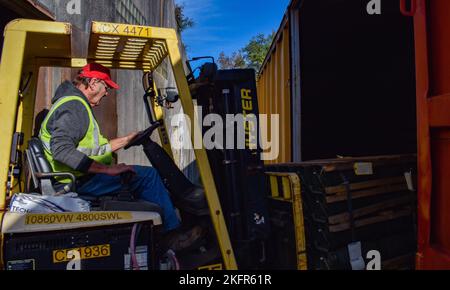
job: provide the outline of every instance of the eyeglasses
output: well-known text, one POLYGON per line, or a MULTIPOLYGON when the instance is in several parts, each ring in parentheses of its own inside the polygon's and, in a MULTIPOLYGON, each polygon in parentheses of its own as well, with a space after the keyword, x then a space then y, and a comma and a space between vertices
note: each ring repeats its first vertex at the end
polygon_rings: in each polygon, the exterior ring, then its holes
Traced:
POLYGON ((109 93, 111 89, 105 82, 106 81, 100 80, 96 81, 99 83, 100 83, 105 87, 106 93, 109 93))

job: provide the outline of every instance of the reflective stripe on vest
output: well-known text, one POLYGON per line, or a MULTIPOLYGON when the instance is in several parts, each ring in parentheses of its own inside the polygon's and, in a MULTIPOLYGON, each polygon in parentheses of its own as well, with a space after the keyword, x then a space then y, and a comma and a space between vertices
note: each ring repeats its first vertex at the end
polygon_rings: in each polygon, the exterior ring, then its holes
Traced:
MULTIPOLYGON (((94 149, 81 147, 77 147, 76 150, 86 155, 91 157, 95 156, 99 156, 104 155, 109 152, 112 152, 112 148, 110 144, 106 144, 106 145, 95 147, 94 149)), ((45 149, 51 152, 50 147, 50 143, 46 142, 45 142, 41 140, 44 147, 44 149, 45 149)))

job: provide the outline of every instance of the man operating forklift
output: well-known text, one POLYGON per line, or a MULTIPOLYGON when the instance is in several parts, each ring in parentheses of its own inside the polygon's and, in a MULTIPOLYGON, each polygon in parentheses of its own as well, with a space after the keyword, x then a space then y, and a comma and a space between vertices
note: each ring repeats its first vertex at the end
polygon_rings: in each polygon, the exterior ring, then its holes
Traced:
MULTIPOLYGON (((164 229, 166 233, 165 243, 167 247, 176 251, 188 247, 199 239, 203 235, 202 228, 197 226, 185 231, 180 231, 180 222, 168 192, 158 172, 153 167, 131 166, 123 164, 112 165, 113 158, 112 153, 124 148, 136 137, 138 133, 132 133, 127 136, 109 141, 101 135, 99 127, 93 113, 92 108, 100 105, 102 99, 108 95, 111 89, 120 89, 119 85, 111 80, 109 69, 99 64, 91 63, 83 68, 73 82, 66 81, 59 86, 52 101, 52 106, 41 127, 40 138, 43 144, 46 157, 51 165, 54 172, 71 172, 77 176, 78 194, 98 197, 115 193, 125 189, 121 175, 132 173, 132 177, 128 182, 127 189, 134 192, 141 199, 158 205, 162 208, 164 229)), ((57 186, 63 187, 71 180, 57 179, 57 186)), ((196 199, 187 196, 185 203, 196 199)))

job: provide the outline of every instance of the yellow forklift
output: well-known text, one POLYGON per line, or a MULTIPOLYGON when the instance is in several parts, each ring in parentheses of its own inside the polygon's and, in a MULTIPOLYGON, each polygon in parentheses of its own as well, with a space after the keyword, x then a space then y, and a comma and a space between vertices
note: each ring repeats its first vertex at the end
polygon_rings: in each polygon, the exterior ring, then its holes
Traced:
MULTIPOLYGON (((172 179, 166 186, 169 191, 179 191, 194 185, 179 171, 163 165, 173 163, 173 154, 164 119, 163 107, 180 100, 184 112, 193 122, 187 122, 192 144, 196 143, 194 139, 205 134, 205 128, 201 128, 196 118, 200 118, 194 107, 194 98, 205 113, 218 114, 225 118, 226 114, 259 115, 254 70, 218 70, 214 60, 201 66, 199 76, 185 73, 177 33, 174 29, 99 22, 92 23, 88 52, 84 57, 76 55, 76 31, 69 23, 19 19, 9 23, 5 30, 0 73, 0 110, 1 114, 0 163, 0 268, 8 270, 122 269, 126 270, 203 269, 261 269, 272 268, 271 262, 281 255, 274 249, 280 247, 280 243, 270 244, 271 221, 268 215, 268 205, 271 201, 282 202, 295 217, 288 222, 289 246, 289 265, 283 260, 277 268, 306 269, 306 246, 299 178, 292 172, 266 172, 260 157, 261 149, 257 146, 250 146, 250 123, 236 124, 246 134, 244 150, 223 149, 207 150, 203 146, 194 149, 196 161, 207 203, 207 213, 186 212, 178 205, 183 222, 208 228, 207 237, 186 252, 175 253, 159 246, 162 224, 161 212, 158 206, 129 198, 110 200, 89 200, 92 210, 88 212, 22 213, 10 210, 11 198, 20 193, 51 196, 59 193, 53 188, 54 178, 61 175, 76 180, 69 174, 52 172, 33 131, 40 126, 35 115, 36 89, 40 67, 82 68, 88 63, 96 62, 112 69, 135 70, 143 72, 144 104, 152 127, 141 132, 130 146, 142 146, 147 157, 163 178, 172 179), (172 66, 178 92, 166 92, 156 87, 152 74, 166 58, 172 66), (154 130, 158 130, 162 146, 158 146, 148 138, 154 130)), ((75 182, 66 191, 76 192, 75 182)))
MULTIPOLYGON (((370 262, 368 254, 376 250, 383 255, 383 268, 411 268, 415 249, 415 186, 413 180, 416 156, 406 155, 345 158, 309 161, 298 164, 276 164, 265 167, 260 158, 261 148, 252 144, 250 131, 258 126, 242 123, 240 128, 245 134, 244 150, 223 149, 206 150, 203 145, 193 149, 208 207, 206 215, 187 213, 179 207, 183 221, 209 228, 208 237, 191 251, 179 253, 163 250, 159 243, 162 225, 160 210, 157 206, 136 201, 132 199, 116 200, 90 201, 93 206, 90 212, 18 213, 10 210, 11 199, 19 193, 54 195, 53 178, 61 175, 75 180, 70 174, 51 172, 32 131, 39 127, 34 117, 39 67, 81 68, 88 63, 96 62, 112 69, 143 71, 144 103, 151 125, 132 142, 132 146, 142 146, 149 160, 161 175, 173 177, 167 191, 179 191, 194 185, 175 170, 168 170, 163 164, 174 163, 162 107, 180 99, 184 112, 193 122, 187 122, 192 144, 196 144, 196 137, 205 135, 205 123, 201 129, 197 118, 203 121, 194 107, 194 99, 205 114, 232 115, 259 115, 254 70, 218 70, 214 62, 202 65, 198 78, 192 72, 186 76, 176 31, 172 29, 100 22, 92 22, 88 53, 82 56, 76 54, 76 33, 69 23, 23 20, 10 22, 5 30, 0 72, 0 269, 12 270, 115 269, 132 270, 193 269, 363 269, 370 262), (177 93, 160 94, 151 75, 165 59, 169 60, 175 77, 177 93), (150 134, 158 128, 162 149, 149 141, 150 134)), ((69 191, 76 193, 76 186, 69 191)))
MULTIPOLYGON (((35 97, 39 67, 57 67, 80 68, 88 63, 96 62, 112 69, 138 70, 152 73, 167 57, 172 67, 184 113, 194 120, 194 107, 183 65, 177 34, 173 29, 98 22, 92 23, 88 55, 83 58, 75 57, 72 50, 74 42, 71 24, 65 23, 19 19, 9 23, 5 30, 3 54, 0 69, 0 86, 2 93, 0 97, 1 127, 0 150, 0 215, 1 235, 0 268, 13 270, 20 269, 164 269, 175 263, 167 263, 159 257, 155 240, 161 223, 159 211, 123 210, 118 211, 106 210, 79 213, 71 212, 37 214, 8 212, 9 201, 14 194, 21 192, 22 186, 27 182, 23 174, 16 174, 24 161, 16 157, 26 151, 27 163, 33 170, 32 178, 39 188, 49 188, 49 180, 54 177, 53 172, 41 172, 45 165, 40 164, 39 147, 33 143, 35 97)), ((209 209, 209 215, 219 251, 217 263, 194 266, 203 269, 237 269, 237 264, 206 152, 204 148, 194 150, 209 209)), ((152 94, 151 113, 155 119, 163 125, 163 112, 155 100, 156 94, 152 94)), ((170 156, 170 146, 165 128, 161 125, 160 130, 163 147, 170 156)), ((148 73, 146 91, 156 91, 148 73)), ((194 131, 201 128, 193 121, 192 142, 194 137, 194 131)))

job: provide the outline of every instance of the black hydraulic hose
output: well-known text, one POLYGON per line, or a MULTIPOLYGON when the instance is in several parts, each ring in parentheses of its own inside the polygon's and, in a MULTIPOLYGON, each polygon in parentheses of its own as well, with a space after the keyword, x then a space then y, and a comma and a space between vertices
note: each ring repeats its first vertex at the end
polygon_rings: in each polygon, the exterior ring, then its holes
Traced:
MULTIPOLYGON (((230 229, 234 239, 237 240, 242 240, 243 235, 242 226, 242 214, 240 206, 239 197, 240 193, 236 185, 236 178, 235 174, 237 169, 236 166, 235 154, 233 149, 227 149, 225 144, 224 152, 225 154, 224 162, 225 172, 225 178, 228 190, 227 196, 229 201, 230 206, 229 210, 230 220, 230 229)), ((223 93, 225 109, 225 114, 230 114, 229 93, 223 93)))

